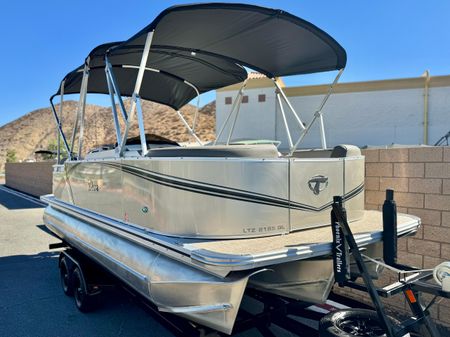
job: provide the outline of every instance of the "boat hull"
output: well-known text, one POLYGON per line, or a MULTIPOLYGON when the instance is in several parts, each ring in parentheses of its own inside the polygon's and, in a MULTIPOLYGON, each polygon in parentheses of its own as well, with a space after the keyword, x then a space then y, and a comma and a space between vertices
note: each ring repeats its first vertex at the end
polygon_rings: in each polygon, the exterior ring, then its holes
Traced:
POLYGON ((364 157, 291 159, 287 158, 258 159, 250 158, 133 158, 90 160, 67 162, 62 166, 56 166, 54 177, 54 194, 57 199, 140 227, 153 232, 185 238, 244 238, 276 235, 329 224, 329 213, 333 196, 342 195, 346 201, 349 221, 361 219, 364 209, 364 157))
POLYGON ((222 278, 212 275, 150 249, 146 248, 119 236, 110 233, 74 217, 63 213, 49 206, 45 209, 44 222, 48 228, 71 246, 77 249, 97 262, 140 294, 158 306, 159 310, 178 314, 191 320, 225 333, 231 333, 240 303, 249 278, 254 271, 233 274, 226 278, 222 278))

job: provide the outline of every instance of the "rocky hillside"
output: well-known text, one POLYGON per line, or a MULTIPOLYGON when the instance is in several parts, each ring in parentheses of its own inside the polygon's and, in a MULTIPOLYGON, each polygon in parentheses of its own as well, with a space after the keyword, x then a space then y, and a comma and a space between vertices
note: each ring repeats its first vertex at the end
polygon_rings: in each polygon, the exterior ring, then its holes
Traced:
MULTIPOLYGON (((14 150, 18 161, 34 158, 34 152, 41 149, 47 149, 49 144, 56 141, 57 135, 54 120, 50 108, 42 108, 29 113, 12 122, 0 127, 0 171, 3 171, 6 160, 7 150, 14 150)), ((144 121, 147 132, 157 134, 179 142, 194 141, 188 133, 174 110, 166 106, 151 102, 143 101, 144 121)), ((115 132, 110 108, 87 104, 86 109, 86 116, 84 148, 88 150, 103 144, 110 144, 115 142, 115 132)), ((201 140, 209 141, 214 139, 215 129, 215 102, 211 102, 200 109, 197 127, 197 133, 201 140)), ((64 102, 63 123, 65 133, 70 138, 76 113, 77 103, 73 101, 64 102)), ((188 105, 180 110, 191 124, 196 109, 194 106, 188 105)), ((138 136, 137 120, 131 129, 129 137, 138 136)), ((130 102, 126 102, 127 107, 130 102)))

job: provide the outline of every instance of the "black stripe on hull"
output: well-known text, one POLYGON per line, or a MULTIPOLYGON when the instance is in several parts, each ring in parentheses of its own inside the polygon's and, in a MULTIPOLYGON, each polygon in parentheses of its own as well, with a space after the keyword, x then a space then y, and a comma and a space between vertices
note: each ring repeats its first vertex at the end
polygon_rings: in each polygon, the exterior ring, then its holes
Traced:
MULTIPOLYGON (((120 170, 124 172, 151 182, 157 184, 164 186, 194 193, 234 200, 242 201, 259 204, 290 209, 311 212, 320 212, 332 207, 332 201, 319 207, 293 202, 289 200, 258 193, 217 185, 181 178, 151 171, 129 165, 110 163, 100 163, 102 164, 120 170)), ((350 191, 343 196, 344 201, 348 201, 361 193, 364 189, 364 182, 354 189, 350 191)))

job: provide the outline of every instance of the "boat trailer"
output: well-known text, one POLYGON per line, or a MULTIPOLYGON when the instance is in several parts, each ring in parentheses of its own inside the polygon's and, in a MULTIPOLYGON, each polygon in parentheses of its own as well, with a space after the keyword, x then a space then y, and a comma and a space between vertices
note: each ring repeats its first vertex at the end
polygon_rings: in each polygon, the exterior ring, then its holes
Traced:
MULTIPOLYGON (((331 212, 331 223, 333 235, 333 260, 335 280, 339 287, 349 287, 369 294, 373 306, 332 293, 325 305, 319 305, 295 300, 249 288, 245 292, 244 300, 234 326, 233 335, 255 329, 264 337, 272 337, 277 335, 269 328, 274 325, 296 336, 342 337, 351 336, 384 336, 388 337, 415 336, 444 337, 431 319, 429 310, 439 297, 450 298, 449 280, 443 280, 450 277, 450 264, 445 262, 442 271, 434 269, 421 269, 397 263, 397 213, 393 190, 387 190, 383 210, 383 262, 376 260, 364 255, 364 248, 360 249, 357 245, 347 220, 342 197, 334 197, 331 212), (411 309, 412 316, 401 322, 389 316, 380 298, 388 298, 400 294, 404 296, 411 309), (380 288, 375 285, 366 264, 375 263, 398 274, 398 281, 380 288), (426 305, 422 304, 421 293, 432 294, 434 298, 426 305), (441 287, 438 282, 447 285, 441 287), (361 278, 363 282, 355 282, 361 278)), ((169 313, 160 312, 156 306, 114 277, 106 270, 77 250, 63 242, 50 245, 50 249, 70 247, 60 253, 59 265, 62 286, 65 295, 74 296, 77 308, 83 312, 91 311, 95 306, 95 300, 103 288, 120 285, 126 291, 155 318, 176 336, 199 337, 218 337, 226 335, 169 313)))

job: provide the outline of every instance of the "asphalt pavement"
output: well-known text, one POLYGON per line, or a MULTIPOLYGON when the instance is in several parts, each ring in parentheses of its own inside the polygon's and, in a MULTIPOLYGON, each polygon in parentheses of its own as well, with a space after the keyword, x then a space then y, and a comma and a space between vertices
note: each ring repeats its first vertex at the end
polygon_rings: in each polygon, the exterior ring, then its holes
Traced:
POLYGON ((59 251, 53 252, 48 249, 49 244, 59 241, 47 233, 42 221, 43 207, 31 201, 11 194, 0 188, 0 336, 10 337, 21 336, 45 337, 64 336, 173 336, 128 296, 119 290, 108 292, 97 310, 86 314, 81 313, 76 309, 73 299, 64 295, 61 289, 57 264, 59 251))
MULTIPOLYGON (((76 309, 73 298, 64 295, 60 283, 58 264, 59 251, 49 251, 49 244, 60 241, 51 235, 43 224, 42 218, 44 207, 29 197, 23 198, 13 193, 0 184, 0 337, 37 337, 102 336, 106 337, 115 336, 146 336, 169 337, 174 336, 127 293, 119 289, 113 289, 105 292, 99 300, 100 303, 95 311, 88 313, 81 313, 76 309)), ((276 336, 288 337, 293 335, 274 325, 271 329, 276 336)), ((256 337, 261 335, 254 329, 236 336, 243 337, 256 337)))

